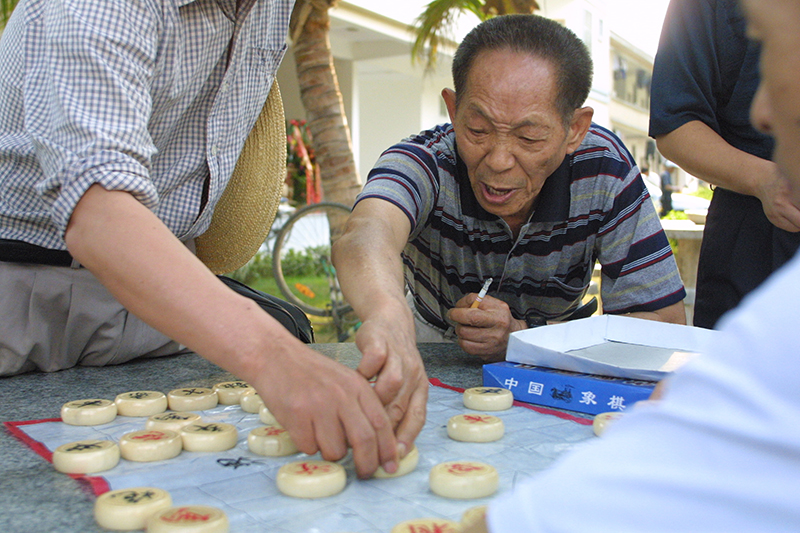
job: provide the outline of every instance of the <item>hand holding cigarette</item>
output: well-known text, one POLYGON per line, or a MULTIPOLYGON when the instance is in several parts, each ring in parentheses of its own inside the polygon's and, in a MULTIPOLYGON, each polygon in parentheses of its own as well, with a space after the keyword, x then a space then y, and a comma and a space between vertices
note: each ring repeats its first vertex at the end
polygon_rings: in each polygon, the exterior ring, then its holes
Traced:
POLYGON ((477 308, 482 300, 486 295, 491 284, 494 278, 490 278, 486 279, 475 301, 471 304, 470 308, 477 308))

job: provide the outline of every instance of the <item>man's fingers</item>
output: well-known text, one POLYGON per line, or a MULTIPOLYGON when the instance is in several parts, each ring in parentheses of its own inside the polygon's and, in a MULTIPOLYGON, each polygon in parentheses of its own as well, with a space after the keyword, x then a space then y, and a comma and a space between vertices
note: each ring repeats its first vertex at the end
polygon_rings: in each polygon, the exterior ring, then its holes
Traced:
POLYGON ((313 422, 314 428, 314 433, 318 447, 323 459, 330 461, 337 461, 346 455, 347 451, 347 443, 349 435, 345 436, 345 431, 338 415, 334 412, 332 413, 325 413, 315 418, 313 422))
POLYGON ((377 376, 383 366, 385 359, 372 357, 364 353, 356 371, 367 380, 371 380, 377 376))
MULTIPOLYGON (((483 300, 478 308, 472 308, 468 305, 462 307, 458 305, 448 311, 448 318, 453 322, 460 325, 478 328, 493 328, 505 324, 512 318, 509 307, 505 302, 487 295, 483 300)), ((459 302, 474 301, 475 297, 470 299, 468 295, 459 302)))
POLYGON ((800 231, 800 226, 795 225, 794 223, 782 217, 768 217, 771 223, 778 228, 788 232, 795 232, 800 231))
POLYGON ((388 416, 379 400, 369 385, 364 382, 351 391, 357 399, 355 405, 350 408, 344 403, 330 402, 336 408, 318 410, 313 418, 311 431, 306 427, 298 434, 305 447, 297 446, 305 453, 315 453, 318 449, 325 460, 336 461, 345 456, 349 446, 353 452, 353 458, 358 476, 364 478, 371 476, 379 466, 397 462, 396 441, 388 416))
POLYGON ((419 434, 423 427, 425 422, 428 394, 428 382, 426 378, 415 387, 412 394, 403 418, 398 427, 396 433, 398 444, 406 452, 410 450, 414 441, 419 434))
POLYGON ((394 471, 398 461, 395 437, 388 417, 382 406, 376 399, 373 392, 369 390, 359 395, 360 412, 347 414, 344 420, 348 440, 353 450, 353 457, 358 477, 365 478, 371 476, 379 465, 394 471))
POLYGON ((272 378, 272 387, 264 389, 262 397, 281 423, 286 427, 295 443, 303 453, 313 454, 319 451, 325 460, 338 460, 345 456, 349 446, 353 448, 353 454, 359 476, 370 476, 382 462, 391 462, 396 454, 396 445, 391 423, 378 396, 364 377, 338 363, 314 353, 306 353, 301 350, 296 357, 286 358, 283 366, 272 366, 285 371, 272 378), (291 395, 285 392, 294 388, 304 393, 291 395))
POLYGON ((791 202, 789 207, 784 214, 784 218, 786 219, 787 223, 792 229, 787 229, 787 231, 795 232, 800 231, 800 209, 791 202))
MULTIPOLYGON (((411 379, 416 374, 415 367, 423 368, 414 344, 406 341, 394 343, 391 353, 386 343, 378 342, 373 338, 369 339, 365 335, 359 348, 362 352, 362 359, 358 368, 358 372, 368 378, 377 377, 373 389, 380 399, 384 406, 390 405, 400 395, 405 381, 411 379)), ((406 401, 401 399, 401 404, 405 405, 406 401)), ((393 422, 400 420, 393 417, 393 422)))
POLYGON ((463 297, 458 301, 456 303, 454 307, 457 308, 470 308, 473 303, 477 298, 478 294, 476 293, 469 293, 463 297))
POLYGON ((357 466, 359 476, 371 475, 373 461, 379 463, 390 473, 394 471, 399 460, 394 429, 403 424, 409 429, 403 429, 403 435, 411 436, 411 443, 424 424, 425 406, 411 405, 412 398, 422 381, 427 399, 427 380, 422 362, 415 344, 413 330, 408 331, 389 321, 366 320, 356 336, 356 343, 363 356, 357 371, 366 378, 377 377, 371 388, 364 382, 369 394, 360 398, 362 410, 374 432, 371 449, 377 450, 377 460, 365 452, 367 445, 360 444, 370 437, 362 433, 348 418, 347 432, 357 466), (413 414, 409 414, 409 409, 413 409, 413 414))
POLYGON ((781 229, 790 232, 796 232, 800 231, 800 214, 795 212, 791 212, 786 214, 774 216, 767 216, 772 224, 781 229))
POLYGON ((315 454, 319 449, 317 445, 317 440, 312 423, 310 420, 304 420, 304 422, 309 422, 301 425, 293 424, 281 424, 286 428, 295 444, 300 451, 306 454, 311 455, 315 454))
POLYGON ((375 336, 371 335, 368 326, 359 330, 356 335, 356 345, 362 354, 361 360, 356 370, 360 374, 369 380, 375 377, 381 370, 386 363, 388 356, 388 349, 385 343, 378 340, 375 336))
POLYGON ((455 328, 455 332, 459 339, 488 347, 495 346, 499 343, 507 342, 507 338, 503 334, 505 329, 498 327, 479 327, 460 325, 455 328))
MULTIPOLYGON (((388 358, 384 367, 379 373, 373 388, 374 391, 380 399, 384 406, 387 406, 394 402, 399 401, 404 404, 404 398, 399 397, 404 384, 404 374, 398 357, 388 358)), ((396 412, 390 412, 389 417, 395 425, 399 420, 396 412)))
POLYGON ((499 345, 495 343, 478 342, 465 339, 459 337, 458 342, 459 346, 468 354, 479 357, 484 363, 497 362, 505 360, 506 345, 499 345))
POLYGON ((448 318, 458 325, 468 326, 478 328, 488 328, 496 325, 496 319, 490 311, 478 308, 453 308, 448 311, 448 318))
POLYGON ((651 400, 661 400, 666 393, 668 389, 669 385, 669 378, 664 378, 657 383, 654 389, 648 399, 651 400))

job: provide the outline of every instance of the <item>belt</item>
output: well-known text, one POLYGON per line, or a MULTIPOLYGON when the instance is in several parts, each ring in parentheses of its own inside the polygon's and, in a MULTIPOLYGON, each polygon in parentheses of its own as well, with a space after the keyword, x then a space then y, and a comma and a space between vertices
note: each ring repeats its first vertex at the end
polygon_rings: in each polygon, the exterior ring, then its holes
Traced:
POLYGON ((54 250, 45 248, 22 241, 2 239, 0 239, 0 261, 5 262, 22 263, 66 267, 79 266, 68 251, 54 250))
POLYGON ((424 307, 416 306, 413 299, 411 300, 412 308, 412 312, 415 311, 423 321, 445 333, 452 328, 448 323, 443 321, 429 312, 424 307))

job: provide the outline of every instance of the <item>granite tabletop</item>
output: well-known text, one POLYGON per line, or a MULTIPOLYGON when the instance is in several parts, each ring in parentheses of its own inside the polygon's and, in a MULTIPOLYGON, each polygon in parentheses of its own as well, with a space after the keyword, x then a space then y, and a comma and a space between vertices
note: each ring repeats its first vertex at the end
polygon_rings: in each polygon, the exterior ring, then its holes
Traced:
MULTIPOLYGON (((196 355, 183 355, 156 359, 141 360, 117 366, 100 368, 78 367, 54 373, 32 373, 0 379, 0 421, 20 421, 59 417, 61 406, 68 401, 84 398, 114 398, 117 394, 133 390, 160 390, 165 392, 178 387, 208 386, 235 378, 230 374, 196 355)), ((95 496, 87 489, 70 477, 57 472, 50 464, 13 436, 4 428, 0 437, 0 533, 24 532, 28 533, 95 532, 106 531, 95 524, 92 513, 95 496)), ((429 378, 437 378, 447 385, 466 388, 482 385, 481 362, 465 353, 455 344, 433 343, 419 345, 429 378)), ((360 355, 353 343, 310 345, 316 350, 352 368, 357 366, 360 355)))

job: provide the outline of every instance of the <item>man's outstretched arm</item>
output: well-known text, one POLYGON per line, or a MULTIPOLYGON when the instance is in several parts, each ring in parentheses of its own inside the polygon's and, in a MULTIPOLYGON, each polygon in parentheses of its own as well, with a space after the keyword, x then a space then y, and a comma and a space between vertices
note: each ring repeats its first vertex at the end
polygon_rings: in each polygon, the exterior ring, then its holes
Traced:
POLYGON ((686 315, 684 302, 680 301, 666 307, 653 311, 634 312, 626 314, 626 316, 676 324, 685 325, 686 323, 686 315))
POLYGON ((410 222, 401 210, 389 202, 373 198, 367 198, 358 203, 348 221, 345 233, 333 246, 333 260, 344 295, 362 321, 356 337, 356 344, 364 356, 357 370, 369 379, 377 377, 374 389, 385 405, 391 421, 395 426, 400 454, 408 450, 424 425, 427 397, 428 383, 416 342, 413 316, 406 300, 401 253, 409 238, 410 222))
POLYGON ((370 476, 380 464, 392 472, 397 466, 396 442, 390 421, 378 397, 364 378, 356 372, 307 348, 253 302, 228 289, 178 240, 158 218, 127 192, 109 191, 95 184, 84 195, 73 212, 64 238, 72 255, 94 274, 122 305, 156 329, 254 386, 304 453, 315 453, 318 449, 326 459, 339 459, 346 454, 348 445, 352 447, 357 470, 360 476, 370 476))

